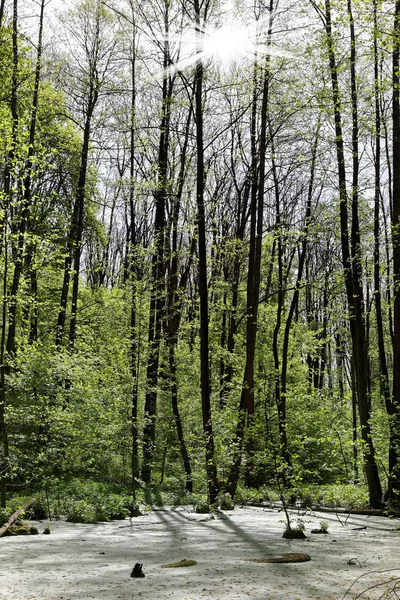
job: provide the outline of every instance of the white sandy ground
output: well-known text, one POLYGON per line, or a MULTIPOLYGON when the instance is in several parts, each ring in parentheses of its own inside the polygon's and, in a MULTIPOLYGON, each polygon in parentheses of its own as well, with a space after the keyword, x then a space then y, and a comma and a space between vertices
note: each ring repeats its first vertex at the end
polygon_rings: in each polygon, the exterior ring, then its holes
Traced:
MULTIPOLYGON (((291 541, 282 540, 283 513, 276 510, 245 507, 215 515, 214 521, 202 522, 204 515, 191 514, 183 507, 158 508, 136 519, 91 525, 44 521, 37 524, 40 532, 49 524, 52 535, 5 537, 0 539, 0 600, 118 600, 334 600, 342 598, 353 581, 362 576, 345 598, 349 600, 368 587, 400 576, 400 535, 394 520, 379 517, 351 516, 343 526, 335 514, 308 513, 304 517, 308 539, 291 541), (299 564, 260 564, 245 560, 265 558, 288 552, 305 552, 311 556, 312 561, 299 564), (185 568, 164 569, 160 565, 192 558, 198 565, 185 568), (329 524, 329 535, 310 534, 311 528, 317 527, 322 519, 329 524), (135 562, 143 563, 144 579, 136 579, 129 577, 135 562), (347 564, 352 558, 356 564, 347 564)), ((362 600, 382 597, 387 585, 362 594, 362 600)), ((400 597, 390 590, 396 584, 392 580, 386 600, 400 597)), ((346 517, 340 514, 343 524, 346 517)))

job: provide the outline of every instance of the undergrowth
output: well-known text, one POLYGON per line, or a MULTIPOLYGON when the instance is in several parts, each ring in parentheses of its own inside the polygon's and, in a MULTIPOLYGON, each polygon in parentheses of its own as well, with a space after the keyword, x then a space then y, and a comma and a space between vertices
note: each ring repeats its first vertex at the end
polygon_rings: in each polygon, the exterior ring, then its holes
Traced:
MULTIPOLYGON (((206 507, 208 513, 211 509, 205 493, 187 494, 177 485, 172 489, 166 489, 156 485, 138 490, 138 503, 132 503, 132 498, 124 487, 117 484, 102 483, 74 478, 64 483, 54 479, 39 490, 32 490, 29 495, 13 495, 7 505, 7 509, 0 509, 0 525, 6 521, 10 515, 32 497, 36 497, 37 501, 22 517, 38 520, 46 518, 55 519, 62 518, 72 522, 92 523, 136 516, 140 515, 139 504, 149 507, 167 505, 191 505, 195 507, 206 507)), ((324 506, 334 508, 356 509, 368 507, 368 493, 365 486, 337 484, 324 486, 302 485, 282 492, 272 486, 263 486, 257 489, 239 487, 235 499, 235 504, 274 502, 279 502, 281 493, 287 503, 305 507, 324 506)), ((229 496, 230 506, 220 505, 222 509, 233 508, 233 501, 229 496)))

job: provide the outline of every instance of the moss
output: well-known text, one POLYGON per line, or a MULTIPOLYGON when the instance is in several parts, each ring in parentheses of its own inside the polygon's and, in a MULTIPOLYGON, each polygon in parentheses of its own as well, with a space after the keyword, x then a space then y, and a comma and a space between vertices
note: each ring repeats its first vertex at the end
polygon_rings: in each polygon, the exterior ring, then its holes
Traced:
POLYGON ((302 529, 295 528, 291 528, 293 529, 286 529, 283 534, 282 537, 286 539, 306 539, 306 535, 302 529))
POLYGON ((319 529, 312 529, 311 532, 313 534, 329 534, 329 533, 326 529, 322 529, 323 528, 319 529))
POLYGON ((311 560, 311 558, 308 554, 300 553, 288 553, 280 556, 261 559, 247 559, 251 562, 260 563, 266 563, 270 564, 277 563, 292 563, 307 562, 311 560))
POLYGON ((196 562, 197 561, 184 559, 179 562, 162 565, 161 568, 170 568, 187 567, 196 565, 198 563, 196 562))

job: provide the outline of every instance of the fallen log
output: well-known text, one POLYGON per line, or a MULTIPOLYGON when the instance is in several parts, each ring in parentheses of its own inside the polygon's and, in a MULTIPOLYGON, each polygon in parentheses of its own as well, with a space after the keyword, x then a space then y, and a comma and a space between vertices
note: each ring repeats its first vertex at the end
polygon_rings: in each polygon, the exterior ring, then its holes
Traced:
MULTIPOLYGON (((355 515, 391 517, 400 518, 400 511, 392 509, 376 509, 362 508, 356 509, 337 507, 328 507, 313 504, 309 506, 286 503, 286 509, 293 511, 312 511, 324 513, 328 513, 348 515, 355 515)), ((264 502, 260 503, 244 502, 240 506, 249 506, 253 508, 269 509, 283 511, 283 505, 279 502, 264 502)))
POLYGON ((21 514, 27 510, 36 502, 36 498, 32 498, 19 509, 12 514, 9 518, 0 528, 0 537, 2 537, 10 526, 14 523, 21 514))

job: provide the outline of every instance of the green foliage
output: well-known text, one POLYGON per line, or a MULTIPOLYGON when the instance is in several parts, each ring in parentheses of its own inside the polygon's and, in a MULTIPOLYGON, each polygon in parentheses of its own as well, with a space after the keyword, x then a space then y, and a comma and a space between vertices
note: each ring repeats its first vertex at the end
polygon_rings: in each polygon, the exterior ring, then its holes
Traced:
POLYGON ((0 508, 0 526, 2 526, 8 519, 11 516, 12 512, 11 512, 6 508, 0 508))
POLYGON ((322 505, 330 507, 341 507, 350 509, 363 508, 367 507, 369 503, 368 491, 366 487, 359 485, 359 486, 349 484, 345 485, 334 485, 323 487, 319 490, 319 498, 322 505))
POLYGON ((135 510, 130 497, 125 494, 118 494, 111 491, 112 487, 104 484, 99 484, 93 481, 82 481, 75 479, 62 489, 62 493, 57 499, 60 503, 59 510, 61 515, 65 515, 67 521, 92 523, 100 521, 106 521, 116 519, 124 519, 131 514, 135 510))
POLYGON ((208 500, 198 499, 196 503, 193 506, 194 512, 198 514, 207 514, 213 512, 213 507, 209 505, 208 500))
MULTIPOLYGON (((116 492, 116 486, 103 484, 88 480, 73 479, 63 484, 56 480, 50 481, 46 484, 46 490, 38 493, 36 502, 25 514, 26 518, 38 520, 49 517, 56 518, 62 517, 71 522, 90 523, 113 520, 124 519, 128 516, 138 516, 140 512, 137 504, 132 502, 132 498, 122 491, 116 492)), ((21 505, 28 499, 24 497, 13 497, 11 505, 21 505)))
POLYGON ((285 523, 285 528, 282 537, 288 539, 305 539, 305 531, 306 527, 303 519, 298 518, 294 527, 292 526, 292 522, 285 523))
POLYGON ((66 515, 66 520, 71 522, 80 523, 94 523, 100 521, 106 521, 107 519, 103 506, 97 506, 84 499, 72 501, 69 506, 66 515))
POLYGON ((319 524, 320 526, 321 532, 322 530, 325 534, 326 533, 328 532, 328 528, 329 526, 327 522, 322 520, 319 524))
POLYGON ((235 505, 233 500, 230 494, 229 493, 225 493, 225 494, 219 497, 219 502, 218 502, 220 510, 234 510, 235 505))

